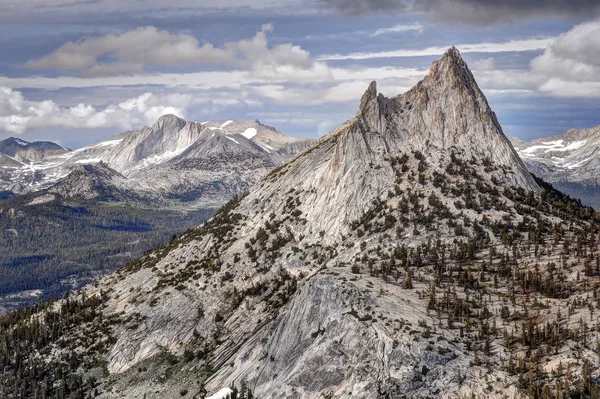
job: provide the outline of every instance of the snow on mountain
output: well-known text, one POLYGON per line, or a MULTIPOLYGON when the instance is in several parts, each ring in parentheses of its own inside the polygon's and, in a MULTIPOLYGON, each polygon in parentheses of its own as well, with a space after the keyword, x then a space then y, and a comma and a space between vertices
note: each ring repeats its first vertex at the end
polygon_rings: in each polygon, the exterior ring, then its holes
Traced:
POLYGON ((221 204, 233 195, 241 193, 271 169, 307 147, 312 141, 308 139, 297 139, 286 136, 272 127, 264 125, 257 121, 211 121, 200 123, 184 120, 173 115, 164 115, 153 124, 138 131, 126 132, 97 143, 72 151, 51 143, 27 143, 10 138, 0 143, 0 151, 3 155, 0 188, 17 193, 35 192, 48 188, 67 176, 81 165, 104 163, 127 179, 123 184, 130 190, 141 190, 143 195, 153 193, 173 199, 173 206, 177 206, 185 198, 185 207, 221 204), (208 166, 212 164, 225 169, 219 170, 208 166), (225 146, 223 139, 232 144, 225 146), (201 170, 195 169, 199 165, 203 165, 201 170))
POLYGON ((231 398, 232 393, 233 395, 233 391, 230 387, 226 387, 221 389, 214 394, 210 396, 206 397, 206 399, 226 399, 231 398))
POLYGON ((23 166, 23 163, 6 154, 0 153, 0 168, 5 169, 12 169, 19 168, 23 166))
POLYGON ((585 129, 570 129, 563 134, 535 140, 528 142, 515 138, 511 138, 513 145, 531 172, 589 205, 600 207, 600 125, 593 128, 585 129))
POLYGON ((65 153, 69 150, 57 144, 51 142, 41 141, 30 143, 17 138, 11 137, 0 142, 0 153, 10 156, 21 162, 44 160, 46 158, 65 153))
POLYGON ((244 136, 249 139, 250 139, 255 136, 256 136, 257 132, 256 128, 248 128, 242 133, 240 133, 244 136))

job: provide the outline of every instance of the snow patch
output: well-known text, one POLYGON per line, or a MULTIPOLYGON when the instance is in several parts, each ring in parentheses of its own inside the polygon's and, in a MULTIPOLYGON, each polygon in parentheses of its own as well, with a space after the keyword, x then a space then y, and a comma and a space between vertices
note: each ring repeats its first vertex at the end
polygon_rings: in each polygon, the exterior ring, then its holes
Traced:
POLYGON ((53 168, 58 166, 62 163, 60 162, 48 163, 42 162, 36 163, 32 162, 31 164, 25 165, 21 168, 23 171, 27 171, 34 172, 40 170, 44 170, 53 168))
POLYGON ((544 142, 540 145, 531 146, 521 151, 522 154, 526 156, 533 156, 537 151, 542 150, 546 153, 553 151, 571 151, 576 150, 580 148, 585 145, 587 140, 575 141, 566 145, 563 139, 559 140, 544 142))
POLYGON ((224 128, 233 122, 232 120, 229 120, 225 122, 219 127, 222 129, 224 128))
POLYGON ((160 154, 156 154, 150 157, 144 159, 141 164, 139 164, 132 169, 135 170, 143 169, 149 166, 165 162, 178 156, 188 149, 192 144, 173 150, 164 152, 160 154))
POLYGON ((258 143, 259 147, 260 147, 265 151, 268 153, 271 153, 268 149, 263 146, 259 144, 258 143))
POLYGON ((30 143, 28 143, 20 139, 14 139, 14 140, 18 145, 22 146, 26 146, 30 143))
POLYGON ((565 151, 576 150, 580 148, 585 145, 587 140, 584 140, 580 141, 576 141, 571 143, 559 151, 565 151))
POLYGON ((206 398, 207 399, 226 399, 232 395, 233 391, 231 388, 227 387, 219 390, 219 391, 212 395, 206 398))
POLYGON ((255 128, 248 128, 242 133, 240 133, 244 136, 249 139, 250 139, 256 135, 257 133, 257 129, 255 128))
POLYGON ((113 147, 117 145, 123 141, 123 139, 119 139, 115 140, 110 140, 101 142, 90 147, 90 148, 109 147, 113 147))
POLYGON ((76 164, 85 164, 98 163, 102 161, 102 159, 101 157, 98 157, 94 158, 83 159, 79 160, 73 162, 76 164))
POLYGON ((240 143, 231 137, 227 136, 226 137, 226 138, 234 142, 239 145, 240 143))
POLYGON ((565 168, 570 169, 574 169, 580 167, 590 160, 592 158, 588 158, 576 163, 569 163, 562 165, 565 168))

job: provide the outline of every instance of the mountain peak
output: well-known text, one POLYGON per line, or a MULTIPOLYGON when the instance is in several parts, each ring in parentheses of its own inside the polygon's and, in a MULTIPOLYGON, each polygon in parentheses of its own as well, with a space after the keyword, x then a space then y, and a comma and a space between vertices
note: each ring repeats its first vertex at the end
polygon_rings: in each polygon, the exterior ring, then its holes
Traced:
POLYGON ((376 81, 372 81, 365 92, 362 97, 357 115, 369 126, 376 127, 380 112, 379 105, 378 96, 377 85, 376 81))
POLYGON ((5 139, 1 141, 0 140, 0 144, 4 145, 15 144, 23 147, 31 143, 15 137, 10 137, 5 139))
POLYGON ((360 106, 355 118, 356 126, 350 130, 358 135, 353 142, 357 149, 357 154, 362 154, 366 151, 371 152, 378 148, 385 153, 395 148, 401 152, 409 148, 439 157, 456 151, 477 159, 487 158, 498 164, 513 171, 512 175, 500 180, 507 186, 520 186, 538 193, 540 189, 530 175, 505 136, 495 114, 491 109, 483 93, 479 88, 472 73, 456 48, 452 46, 438 61, 434 62, 425 78, 409 91, 390 99, 377 92, 377 84, 372 82, 361 98, 360 106))
POLYGON ((26 145, 30 143, 21 139, 12 136, 5 141, 12 141, 16 143, 22 145, 26 145))
POLYGON ((153 126, 167 128, 174 128, 178 130, 184 127, 187 122, 183 119, 173 114, 165 114, 158 119, 153 126))
POLYGON ((445 52, 441 59, 434 63, 446 63, 446 64, 461 68, 468 68, 466 63, 463 59, 459 51, 456 47, 452 46, 445 52))
POLYGON ((447 50, 441 59, 432 63, 429 73, 424 80, 432 80, 447 86, 462 89, 467 89, 473 93, 479 91, 476 81, 467 64, 462 57, 458 49, 453 46, 447 50))
POLYGON ((361 107, 359 108, 363 108, 363 104, 365 104, 371 101, 375 98, 377 97, 377 83, 376 81, 372 81, 363 95, 361 99, 361 107))
POLYGON ((446 52, 444 55, 444 57, 450 57, 454 59, 455 60, 461 60, 462 62, 462 58, 461 55, 459 51, 455 46, 451 46, 446 52))

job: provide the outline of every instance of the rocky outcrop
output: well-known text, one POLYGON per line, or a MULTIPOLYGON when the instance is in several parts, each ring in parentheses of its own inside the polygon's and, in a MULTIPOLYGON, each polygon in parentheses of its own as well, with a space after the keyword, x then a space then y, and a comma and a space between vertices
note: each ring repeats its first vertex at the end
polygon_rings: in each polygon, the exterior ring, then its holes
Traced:
POLYGON ((62 198, 86 200, 108 201, 115 202, 128 202, 134 204, 144 205, 148 206, 152 203, 159 207, 160 199, 157 195, 150 191, 134 190, 127 178, 108 166, 107 164, 102 161, 96 164, 86 164, 78 165, 69 175, 47 190, 43 190, 39 192, 30 194, 34 196, 50 193, 59 194, 62 198))
POLYGON ((23 166, 23 164, 17 160, 12 157, 9 156, 2 153, 0 153, 0 167, 10 169, 18 168, 23 166))

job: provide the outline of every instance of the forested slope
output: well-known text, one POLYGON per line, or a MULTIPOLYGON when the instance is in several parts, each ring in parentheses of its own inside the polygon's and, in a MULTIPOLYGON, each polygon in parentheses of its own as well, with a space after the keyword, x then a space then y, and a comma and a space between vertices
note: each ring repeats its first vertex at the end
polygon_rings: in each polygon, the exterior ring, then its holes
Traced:
POLYGON ((19 197, 0 201, 0 301, 0 313, 3 307, 9 309, 37 301, 40 297, 59 296, 69 289, 75 289, 88 282, 115 269, 131 259, 138 257, 148 250, 167 240, 174 234, 199 224, 213 213, 211 209, 189 212, 162 211, 139 209, 122 205, 115 205, 93 202, 56 200, 48 203, 26 206, 19 197), (25 295, 21 292, 29 290, 42 290, 25 295))

